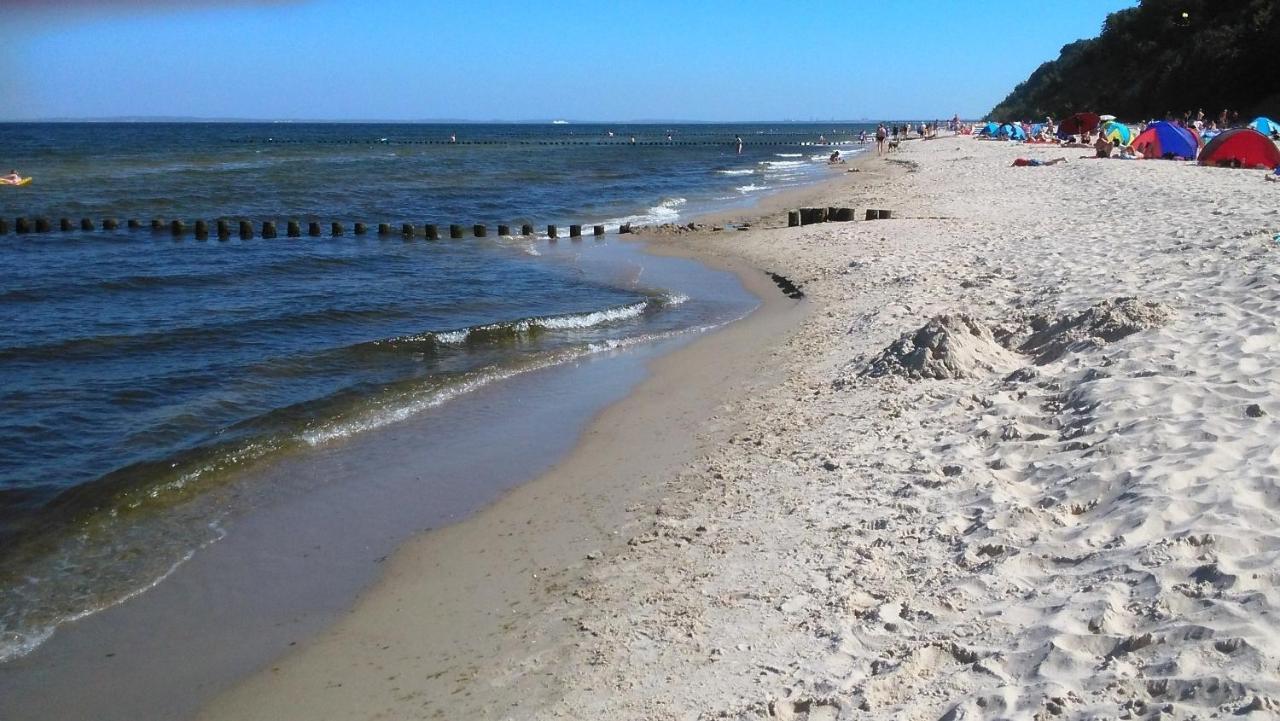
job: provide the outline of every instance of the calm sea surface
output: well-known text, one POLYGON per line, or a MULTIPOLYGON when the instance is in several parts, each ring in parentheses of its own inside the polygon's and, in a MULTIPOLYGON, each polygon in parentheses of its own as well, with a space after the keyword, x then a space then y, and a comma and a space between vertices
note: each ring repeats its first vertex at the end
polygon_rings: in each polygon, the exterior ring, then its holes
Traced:
POLYGON ((682 126, 246 124, 0 124, 0 163, 35 178, 28 187, 0 187, 0 218, 51 218, 53 232, 0 237, 0 662, 33 648, 56 624, 142 590, 220 533, 216 518, 189 511, 192 503, 253 464, 396 422, 484 384, 611 348, 722 324, 741 311, 733 304, 653 285, 631 266, 584 258, 567 239, 494 237, 496 224, 653 224, 750 201, 761 193, 811 181, 825 174, 826 142, 849 143, 868 126, 820 124, 682 126), (151 232, 150 220, 227 220, 278 221, 280 238, 220 241, 151 232), (488 224, 490 237, 432 241, 373 235, 377 223, 488 224), (119 219, 119 231, 59 231, 61 219, 119 219), (285 238, 285 222, 323 222, 324 238, 285 238), (329 238, 329 222, 343 222, 348 234, 329 238), (354 222, 369 223, 371 235, 351 235, 354 222), (144 230, 127 230, 128 219, 142 220, 144 230))

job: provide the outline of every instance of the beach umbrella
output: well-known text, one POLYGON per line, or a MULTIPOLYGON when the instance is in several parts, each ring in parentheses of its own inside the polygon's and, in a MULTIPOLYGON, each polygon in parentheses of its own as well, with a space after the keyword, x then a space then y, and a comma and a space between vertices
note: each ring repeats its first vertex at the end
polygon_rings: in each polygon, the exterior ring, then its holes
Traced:
POLYGON ((1116 116, 1107 114, 1098 116, 1101 122, 1107 122, 1116 120, 1116 116))
POLYGON ((1134 135, 1132 131, 1127 125, 1112 121, 1102 125, 1102 133, 1107 140, 1122 146, 1127 146, 1132 142, 1134 135))
POLYGON ((1100 118, 1097 114, 1088 112, 1078 113, 1062 121, 1059 127, 1058 133, 1060 137, 1065 137, 1095 130, 1100 125, 1100 118))
POLYGON ((1271 135, 1280 131, 1280 124, 1266 117, 1257 117, 1249 126, 1249 127, 1266 135, 1271 135))

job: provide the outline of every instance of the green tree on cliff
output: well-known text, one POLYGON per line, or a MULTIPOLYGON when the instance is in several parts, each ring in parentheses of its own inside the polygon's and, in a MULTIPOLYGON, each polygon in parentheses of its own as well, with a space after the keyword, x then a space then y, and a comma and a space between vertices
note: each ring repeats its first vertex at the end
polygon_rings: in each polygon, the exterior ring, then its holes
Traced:
POLYGON ((1139 6, 1108 15, 1098 38, 1077 41, 1063 47, 1058 59, 1044 63, 989 113, 991 118, 1005 120, 1058 117, 1081 111, 1107 112, 1131 120, 1204 110, 1212 118, 1225 108, 1240 112, 1242 118, 1260 114, 1280 114, 1280 0, 1142 0, 1139 6))

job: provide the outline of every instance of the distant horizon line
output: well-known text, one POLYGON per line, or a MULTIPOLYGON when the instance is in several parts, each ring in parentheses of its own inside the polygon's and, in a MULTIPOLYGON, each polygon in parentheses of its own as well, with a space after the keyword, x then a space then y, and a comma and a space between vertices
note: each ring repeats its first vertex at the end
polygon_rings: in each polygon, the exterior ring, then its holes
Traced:
POLYGON ((103 116, 78 118, 68 117, 33 118, 0 118, 0 124, 37 123, 197 123, 312 124, 370 124, 495 125, 643 125, 670 124, 696 125, 727 124, 795 124, 848 123, 862 124, 903 121, 903 118, 874 119, 870 118, 798 120, 701 120, 679 119, 587 120, 573 120, 560 118, 507 120, 483 120, 454 118, 396 119, 289 119, 177 116, 103 116))

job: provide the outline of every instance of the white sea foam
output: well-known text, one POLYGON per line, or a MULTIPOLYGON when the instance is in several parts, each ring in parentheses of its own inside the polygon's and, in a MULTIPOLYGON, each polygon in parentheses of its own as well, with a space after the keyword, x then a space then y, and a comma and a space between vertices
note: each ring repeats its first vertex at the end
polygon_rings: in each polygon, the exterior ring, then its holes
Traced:
POLYGON ((578 329, 587 328, 607 323, 639 317, 649 305, 647 301, 624 306, 590 313, 542 318, 524 323, 522 330, 536 325, 548 329, 578 329))
MULTIPOLYGON (((640 316, 650 307, 651 301, 642 301, 631 304, 587 313, 540 317, 527 319, 510 324, 494 324, 430 334, 438 342, 454 345, 464 343, 473 332, 509 328, 516 333, 523 333, 535 328, 559 330, 584 329, 608 323, 632 319, 640 316)), ((685 302, 688 298, 683 293, 664 297, 661 302, 667 306, 673 306, 685 302)), ((423 340, 426 336, 411 336, 410 340, 423 340)))
POLYGON ((802 157, 802 154, 798 153, 778 153, 774 156, 784 158, 797 158, 802 157))
POLYGON ((659 204, 649 208, 645 213, 610 219, 604 222, 607 232, 615 232, 621 226, 626 224, 637 225, 655 225, 674 222, 680 219, 679 208, 687 203, 687 198, 677 197, 662 200, 659 204))
POLYGON ((734 176, 743 175, 750 175, 756 172, 754 169, 732 169, 730 170, 717 170, 716 172, 719 174, 734 176))
POLYGON ((750 185, 740 186, 736 188, 740 193, 745 194, 771 189, 771 186, 748 184, 750 185))
POLYGON ((465 342, 470 332, 467 328, 460 330, 437 333, 434 336, 437 341, 449 344, 457 344, 465 342))

